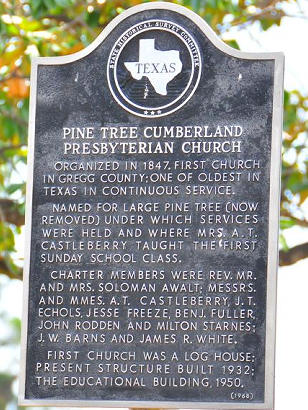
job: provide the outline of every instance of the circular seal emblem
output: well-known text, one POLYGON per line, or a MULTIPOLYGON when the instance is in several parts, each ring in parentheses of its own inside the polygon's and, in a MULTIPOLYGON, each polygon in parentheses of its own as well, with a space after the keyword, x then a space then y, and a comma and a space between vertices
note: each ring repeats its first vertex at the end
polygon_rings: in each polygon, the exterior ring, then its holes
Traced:
POLYGON ((192 35, 176 23, 164 20, 149 20, 133 26, 121 35, 112 49, 109 58, 107 68, 107 76, 109 87, 114 98, 124 109, 138 116, 149 118, 165 116, 176 111, 186 103, 193 95, 199 83, 201 72, 201 58, 198 46, 192 35))

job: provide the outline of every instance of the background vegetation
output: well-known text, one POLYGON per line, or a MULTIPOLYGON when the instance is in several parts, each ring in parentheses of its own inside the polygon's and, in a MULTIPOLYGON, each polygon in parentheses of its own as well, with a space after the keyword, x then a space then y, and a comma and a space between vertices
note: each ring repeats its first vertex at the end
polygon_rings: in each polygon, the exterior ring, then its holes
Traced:
MULTIPOLYGON (((87 46, 111 20, 125 9, 146 1, 134 0, 0 0, 0 168, 0 276, 5 275, 12 279, 22 279, 21 263, 16 260, 15 243, 24 223, 25 184, 27 151, 27 126, 29 106, 29 80, 31 56, 60 56, 76 52, 87 46)), ((308 256, 308 242, 289 248, 284 236, 284 230, 294 226, 300 226, 308 229, 308 221, 303 207, 308 197, 308 177, 307 173, 308 159, 308 145, 307 124, 308 98, 298 90, 285 92, 281 205, 281 240, 280 265, 288 265, 308 256)), ((176 0, 172 2, 192 9, 205 19, 220 37, 234 27, 245 30, 249 25, 258 24, 264 32, 274 25, 278 25, 286 15, 284 5, 291 0, 176 0)), ((13 374, 0 373, 0 409, 5 409, 8 403, 16 402, 11 386, 17 376, 13 374)), ((4 339, 0 337, 0 346, 10 343, 18 344, 20 323, 16 318, 10 324, 11 333, 4 339)), ((238 47, 236 40, 229 40, 229 46, 238 47)), ((12 403, 10 408, 17 408, 12 403)))

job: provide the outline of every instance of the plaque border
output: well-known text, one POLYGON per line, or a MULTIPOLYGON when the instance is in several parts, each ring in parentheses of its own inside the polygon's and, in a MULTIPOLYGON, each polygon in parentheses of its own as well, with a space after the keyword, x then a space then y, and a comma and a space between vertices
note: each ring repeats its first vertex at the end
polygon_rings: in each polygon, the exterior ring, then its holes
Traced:
POLYGON ((280 185, 281 149, 283 110, 283 90, 284 54, 280 52, 252 53, 244 52, 231 48, 222 41, 205 21, 194 12, 182 6, 166 2, 154 2, 141 4, 128 9, 113 19, 94 41, 84 49, 74 54, 58 57, 36 57, 32 58, 31 75, 30 108, 28 132, 29 138, 26 204, 25 253, 24 266, 23 302, 20 369, 18 404, 24 406, 88 407, 131 408, 186 408, 190 409, 199 408, 217 410, 274 410, 275 356, 276 314, 278 251, 279 219, 280 211, 280 185), (37 71, 39 65, 60 65, 70 63, 82 59, 94 51, 115 28, 119 24, 128 17, 144 11, 158 9, 169 10, 185 16, 194 22, 208 38, 216 48, 230 56, 243 59, 275 60, 274 79, 271 154, 269 206, 267 277, 267 296, 265 346, 265 387, 264 402, 257 403, 225 402, 156 401, 135 401, 123 400, 119 401, 97 400, 25 399, 26 365, 29 295, 29 277, 31 253, 32 207, 35 134, 36 101, 37 93, 37 71))

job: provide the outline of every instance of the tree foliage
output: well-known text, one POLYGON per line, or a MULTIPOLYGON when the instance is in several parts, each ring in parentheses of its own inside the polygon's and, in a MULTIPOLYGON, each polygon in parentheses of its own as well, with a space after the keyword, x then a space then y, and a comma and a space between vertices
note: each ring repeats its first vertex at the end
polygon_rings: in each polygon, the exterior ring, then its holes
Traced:
MULTIPOLYGON (((27 154, 27 125, 29 106, 29 80, 32 56, 60 56, 76 52, 88 45, 113 18, 127 8, 143 2, 139 0, 0 0, 0 167, 0 273, 17 278, 21 278, 21 270, 14 261, 15 239, 24 223, 25 169, 27 154)), ((308 223, 303 210, 303 205, 308 196, 307 157, 307 121, 308 99, 297 90, 285 93, 285 108, 282 180, 281 213, 281 236, 282 250, 280 260, 281 264, 290 264, 308 255, 308 244, 304 244, 298 249, 293 248, 289 249, 283 235, 284 230, 297 225, 308 228, 308 223)), ((252 24, 259 24, 264 31, 274 25, 279 25, 285 14, 283 4, 289 1, 257 0, 178 0, 173 2, 191 8, 206 20, 220 37, 234 26, 243 29, 252 24)), ((230 46, 237 47, 236 41, 230 40, 230 46)))
MULTIPOLYGON (((29 106, 29 80, 32 56, 60 56, 76 52, 89 45, 108 23, 125 9, 145 1, 135 0, 0 0, 0 235, 0 274, 19 279, 22 277, 21 270, 15 259, 15 240, 24 224, 25 185, 27 149, 27 126, 29 106)), ((285 266, 308 256, 308 242, 289 249, 283 231, 296 225, 308 229, 308 221, 303 209, 308 197, 308 178, 307 171, 308 161, 307 124, 308 99, 297 90, 285 93, 281 210, 281 242, 280 263, 285 266)), ((174 2, 192 9, 207 21, 220 37, 234 27, 244 29, 253 24, 258 24, 264 31, 275 25, 279 25, 285 16, 284 5, 289 0, 174 0, 174 2)), ((11 387, 16 377, 5 373, 0 373, 0 409, 5 408, 6 403, 14 401, 11 387)), ((15 343, 18 338, 19 320, 9 325, 17 331, 5 341, 1 339, 0 344, 15 343)), ((238 47, 236 40, 229 40, 229 46, 238 47)))

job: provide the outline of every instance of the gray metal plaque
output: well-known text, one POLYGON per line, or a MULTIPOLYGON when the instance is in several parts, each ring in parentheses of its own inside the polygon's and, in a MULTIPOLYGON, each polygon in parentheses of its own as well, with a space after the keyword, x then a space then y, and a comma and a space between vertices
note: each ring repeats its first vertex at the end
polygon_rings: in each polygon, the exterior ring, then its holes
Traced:
POLYGON ((27 232, 20 405, 115 407, 170 407, 235 409, 273 409, 274 352, 280 153, 282 101, 283 56, 279 53, 254 54, 237 51, 223 44, 202 19, 187 9, 169 3, 151 3, 130 9, 116 18, 88 48, 73 55, 53 58, 35 58, 32 65, 29 167, 27 206, 27 232))

